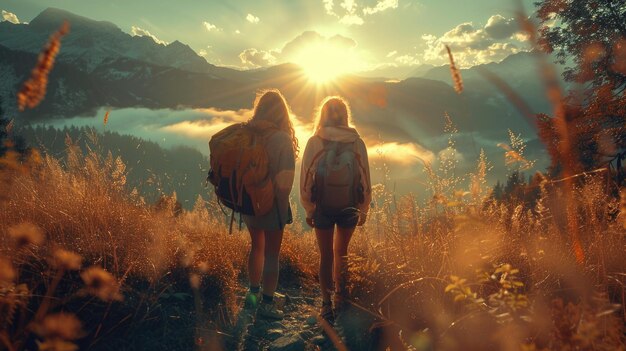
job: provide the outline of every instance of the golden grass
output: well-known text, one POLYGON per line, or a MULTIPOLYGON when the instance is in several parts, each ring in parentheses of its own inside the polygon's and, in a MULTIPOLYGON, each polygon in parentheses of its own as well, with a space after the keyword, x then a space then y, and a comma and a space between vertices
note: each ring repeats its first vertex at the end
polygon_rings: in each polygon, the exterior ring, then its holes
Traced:
MULTIPOLYGON (((229 234, 218 208, 199 199, 193 211, 179 211, 175 201, 164 200, 157 209, 145 203, 137 193, 125 190, 125 168, 122 161, 111 158, 101 159, 93 151, 83 156, 72 140, 67 140, 67 155, 63 161, 47 156, 42 159, 30 158, 22 162, 9 153, 4 159, 14 157, 0 171, 7 180, 0 185, 3 197, 0 206, 0 310, 10 309, 11 313, 3 315, 0 341, 9 349, 19 349, 36 335, 28 332, 52 314, 69 308, 75 298, 93 306, 98 305, 90 296, 118 309, 139 307, 126 299, 144 295, 145 303, 159 301, 165 289, 184 289, 191 279, 200 294, 202 317, 212 319, 219 315, 231 315, 238 310, 237 292, 241 290, 249 238, 245 233, 229 234)), ((288 281, 310 282, 316 259, 312 237, 305 241, 295 234, 286 233, 284 245, 282 274, 288 281)), ((104 331, 88 316, 84 328, 91 342, 104 331)), ((50 348, 73 345, 73 339, 38 339, 50 348)), ((107 315, 109 308, 105 308, 100 318, 114 325, 121 322, 107 315)), ((78 311, 69 309, 81 319, 86 317, 78 311)), ((224 320, 223 329, 231 321, 224 320)))

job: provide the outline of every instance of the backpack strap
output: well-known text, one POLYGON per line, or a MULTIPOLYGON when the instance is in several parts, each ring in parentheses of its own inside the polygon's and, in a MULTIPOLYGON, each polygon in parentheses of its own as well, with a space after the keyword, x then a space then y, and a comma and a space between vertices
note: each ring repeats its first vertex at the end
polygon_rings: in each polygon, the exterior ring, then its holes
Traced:
POLYGON ((306 172, 305 182, 304 187, 306 187, 308 183, 309 177, 311 174, 311 170, 315 164, 318 159, 327 151, 326 146, 329 141, 318 137, 322 142, 323 146, 321 150, 317 153, 314 156, 309 167, 306 172))
POLYGON ((363 170, 363 174, 366 175, 367 173, 365 168, 363 165, 360 153, 358 151, 356 145, 357 143, 355 142, 357 141, 353 142, 353 151, 355 155, 355 160, 356 158, 359 167, 362 172, 363 170))

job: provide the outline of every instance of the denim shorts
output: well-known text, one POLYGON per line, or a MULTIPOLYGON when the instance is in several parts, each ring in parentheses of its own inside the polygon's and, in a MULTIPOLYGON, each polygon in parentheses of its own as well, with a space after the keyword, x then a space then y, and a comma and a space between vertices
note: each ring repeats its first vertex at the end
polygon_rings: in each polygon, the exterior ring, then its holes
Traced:
POLYGON ((324 214, 316 211, 314 214, 313 219, 315 228, 322 229, 322 230, 333 229, 335 225, 341 228, 354 228, 357 224, 359 219, 359 215, 357 210, 346 210, 345 212, 337 215, 324 214))

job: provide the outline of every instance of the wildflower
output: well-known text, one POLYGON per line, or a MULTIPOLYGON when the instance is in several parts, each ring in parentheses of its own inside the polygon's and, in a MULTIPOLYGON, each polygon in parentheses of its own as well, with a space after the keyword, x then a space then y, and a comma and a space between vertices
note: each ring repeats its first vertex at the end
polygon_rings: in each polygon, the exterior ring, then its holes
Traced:
POLYGON ((43 321, 39 325, 35 327, 35 332, 40 336, 46 339, 53 340, 74 340, 83 337, 82 324, 78 318, 73 314, 61 312, 55 314, 51 314, 45 317, 43 321))
POLYGON ((101 268, 95 266, 91 266, 81 273, 81 277, 87 286, 87 291, 91 294, 105 301, 110 301, 114 300, 121 301, 123 298, 119 291, 120 287, 118 282, 112 275, 101 268))
POLYGON ((104 116, 104 121, 103 121, 104 126, 106 126, 108 122, 110 111, 107 111, 104 116))
POLYGON ((62 249, 56 249, 53 254, 52 263, 55 267, 60 268, 66 270, 80 270, 82 263, 82 257, 76 253, 62 249))
POLYGON ((23 222, 8 228, 8 233, 18 248, 33 245, 37 246, 42 244, 44 240, 44 236, 43 232, 40 227, 32 223, 28 222, 23 222))
POLYGON ((4 258, 0 258, 0 284, 5 283, 12 283, 16 276, 16 273, 13 267, 11 262, 8 259, 4 258))
POLYGON ((69 32, 69 22, 64 22, 57 32, 53 33, 43 50, 40 54, 38 60, 36 67, 31 71, 31 76, 23 85, 17 95, 19 111, 23 111, 27 107, 32 109, 38 105, 43 99, 46 93, 48 81, 48 76, 54 65, 55 58, 60 49, 61 38, 69 32))

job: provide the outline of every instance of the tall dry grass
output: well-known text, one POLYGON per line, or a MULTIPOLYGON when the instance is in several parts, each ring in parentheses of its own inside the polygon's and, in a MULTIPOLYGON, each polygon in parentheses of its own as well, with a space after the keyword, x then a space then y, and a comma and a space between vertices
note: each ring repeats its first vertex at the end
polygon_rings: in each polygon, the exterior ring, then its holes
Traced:
POLYGON ((607 196, 605 178, 592 175, 576 186, 572 197, 578 199, 575 212, 580 224, 581 244, 586 258, 583 264, 578 263, 568 231, 568 207, 563 201, 564 188, 561 183, 544 179, 539 185, 538 200, 530 207, 521 201, 517 203, 486 201, 482 207, 473 206, 470 196, 446 211, 434 211, 433 206, 443 206, 435 201, 421 207, 411 196, 399 198, 397 207, 383 204, 372 217, 380 216, 382 229, 370 226, 355 235, 350 263, 352 304, 366 311, 386 329, 390 330, 385 338, 376 340, 381 349, 393 345, 420 350, 491 350, 572 350, 576 349, 623 350, 626 346, 625 332, 626 234, 623 224, 623 214, 618 214, 619 199, 607 196))
MULTIPOLYGON (((147 204, 137 192, 125 187, 125 167, 121 158, 100 158, 96 152, 83 153, 71 140, 67 139, 67 155, 62 160, 48 156, 41 158, 37 152, 24 159, 11 152, 2 158, 0 200, 0 311, 5 311, 0 320, 0 348, 15 350, 24 348, 61 349, 84 348, 103 349, 116 344, 126 344, 129 348, 192 349, 196 335, 209 335, 216 338, 220 331, 228 329, 238 308, 238 296, 242 289, 249 238, 243 233, 229 235, 218 207, 199 198, 193 211, 181 211, 174 196, 165 196, 158 206, 147 204), (73 332, 53 331, 64 325, 73 325, 73 332)), ((316 256, 305 245, 313 243, 288 232, 284 243, 282 275, 284 282, 301 285, 310 280, 316 256)))

